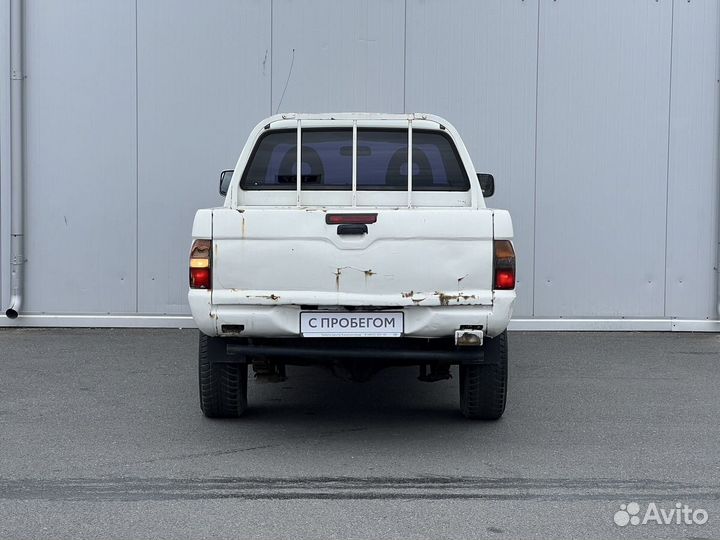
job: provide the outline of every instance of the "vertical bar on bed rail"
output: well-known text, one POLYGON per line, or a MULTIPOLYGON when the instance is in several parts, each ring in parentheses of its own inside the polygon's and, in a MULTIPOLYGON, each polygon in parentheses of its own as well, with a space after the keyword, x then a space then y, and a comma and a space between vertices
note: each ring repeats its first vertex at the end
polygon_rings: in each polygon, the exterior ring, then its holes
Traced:
POLYGON ((297 122, 296 154, 296 205, 299 207, 301 203, 301 171, 302 167, 301 156, 301 119, 298 117, 297 122))
POLYGON ((408 118, 408 159, 407 172, 408 182, 407 205, 410 209, 412 202, 412 118, 408 118))
POLYGON ((352 137, 352 207, 357 207, 357 120, 353 120, 352 137))

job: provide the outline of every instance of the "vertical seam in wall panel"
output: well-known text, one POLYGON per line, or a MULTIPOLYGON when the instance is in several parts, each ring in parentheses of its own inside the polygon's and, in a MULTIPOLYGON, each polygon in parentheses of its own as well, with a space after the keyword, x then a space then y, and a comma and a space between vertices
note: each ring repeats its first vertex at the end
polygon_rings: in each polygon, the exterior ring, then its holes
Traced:
POLYGON ((274 61, 273 54, 274 50, 273 35, 273 27, 274 23, 273 19, 274 7, 274 0, 270 0, 270 115, 274 114, 273 113, 273 79, 274 61))
POLYGON ((138 64, 138 0, 135 0, 135 149, 136 171, 136 202, 135 206, 136 216, 136 234, 135 243, 136 249, 135 272, 135 311, 139 314, 139 257, 140 253, 139 248, 139 157, 139 90, 138 75, 139 71, 138 64))
POLYGON ((406 90, 407 68, 406 58, 407 48, 407 0, 404 0, 404 18, 403 41, 403 112, 407 112, 406 97, 406 90))
POLYGON ((535 301, 537 285, 536 280, 536 263, 537 253, 536 249, 537 229, 537 190, 538 168, 538 120, 539 116, 538 112, 539 108, 539 72, 540 26, 540 6, 542 0, 538 0, 537 17, 536 52, 536 80, 535 113, 535 129, 534 152, 534 177, 533 200, 533 247, 532 270, 532 304, 531 313, 534 318, 535 314, 535 301))
POLYGON ((667 292, 670 285, 668 278, 668 234, 669 230, 668 226, 669 212, 669 185, 670 163, 671 141, 671 122, 672 100, 673 55, 674 35, 674 0, 672 0, 671 5, 670 51, 669 66, 668 104, 667 115, 667 151, 666 174, 666 190, 665 213, 665 236, 664 259, 664 278, 663 282, 664 286, 663 295, 663 315, 667 318, 667 292))

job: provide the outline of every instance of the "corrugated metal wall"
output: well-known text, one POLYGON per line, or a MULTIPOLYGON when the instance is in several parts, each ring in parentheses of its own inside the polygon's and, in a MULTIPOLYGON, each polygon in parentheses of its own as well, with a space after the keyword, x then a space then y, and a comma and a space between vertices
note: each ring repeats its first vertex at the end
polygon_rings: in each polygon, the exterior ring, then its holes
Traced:
MULTIPOLYGON (((433 112, 447 117, 462 133, 478 168, 496 175, 497 193, 492 205, 511 208, 520 260, 518 317, 715 318, 718 187, 718 42, 720 14, 717 0, 367 0, 359 2, 328 0, 227 0, 201 3, 189 0, 26 0, 27 229, 26 311, 36 313, 186 314, 186 254, 194 209, 219 204, 217 173, 232 166, 251 126, 274 111, 364 110, 433 112)), ((2 302, 9 299, 9 83, 4 77, 0 86, 0 237, 2 302)), ((0 41, 8 43, 9 0, 1 0, 0 41)), ((0 47, 0 71, 9 73, 7 47, 0 47)))

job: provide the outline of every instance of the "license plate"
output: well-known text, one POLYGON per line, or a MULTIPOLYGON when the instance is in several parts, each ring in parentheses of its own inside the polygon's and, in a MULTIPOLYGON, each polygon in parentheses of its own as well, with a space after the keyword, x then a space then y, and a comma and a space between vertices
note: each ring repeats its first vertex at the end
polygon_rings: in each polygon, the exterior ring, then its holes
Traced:
POLYGON ((300 324, 301 334, 305 337, 400 337, 404 330, 403 312, 329 312, 315 311, 313 312, 300 312, 300 324))

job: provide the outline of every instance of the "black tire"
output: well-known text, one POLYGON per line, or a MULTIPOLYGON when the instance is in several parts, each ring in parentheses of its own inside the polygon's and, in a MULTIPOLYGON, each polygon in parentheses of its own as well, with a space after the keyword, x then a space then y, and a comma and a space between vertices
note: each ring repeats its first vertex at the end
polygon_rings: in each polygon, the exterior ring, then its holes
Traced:
POLYGON ((506 406, 507 390, 508 355, 507 334, 505 332, 492 339, 486 339, 484 346, 485 363, 477 365, 460 365, 460 410, 465 417, 470 419, 491 420, 497 420, 502 416, 506 406))
POLYGON ((199 390, 201 410, 206 417, 213 418, 235 418, 241 416, 247 408, 247 387, 248 371, 246 363, 213 363, 213 360, 221 359, 226 355, 225 344, 221 338, 213 337, 200 333, 198 358, 199 372, 199 390))

